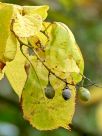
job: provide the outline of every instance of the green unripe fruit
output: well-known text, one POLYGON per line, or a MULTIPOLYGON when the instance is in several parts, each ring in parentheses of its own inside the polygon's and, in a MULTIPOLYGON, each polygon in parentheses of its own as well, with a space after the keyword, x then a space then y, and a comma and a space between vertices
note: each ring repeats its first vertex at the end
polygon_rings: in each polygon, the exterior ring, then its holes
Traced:
POLYGON ((62 91, 62 95, 65 101, 66 100, 67 100, 71 98, 71 92, 69 88, 67 87, 62 91))
POLYGON ((45 89, 45 96, 49 99, 53 99, 53 98, 55 95, 55 91, 50 82, 49 81, 45 89))
POLYGON ((80 100, 84 101, 88 101, 89 100, 91 96, 89 90, 83 87, 80 87, 78 91, 78 96, 80 100))

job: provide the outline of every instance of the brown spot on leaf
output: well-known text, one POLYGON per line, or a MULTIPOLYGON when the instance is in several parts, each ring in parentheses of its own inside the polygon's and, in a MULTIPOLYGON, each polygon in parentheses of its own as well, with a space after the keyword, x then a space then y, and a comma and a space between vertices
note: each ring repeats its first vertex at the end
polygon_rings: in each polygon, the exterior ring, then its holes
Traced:
POLYGON ((0 71, 2 71, 6 64, 0 61, 0 71))
POLYGON ((28 62, 27 65, 26 63, 24 67, 27 75, 29 74, 30 64, 28 62))

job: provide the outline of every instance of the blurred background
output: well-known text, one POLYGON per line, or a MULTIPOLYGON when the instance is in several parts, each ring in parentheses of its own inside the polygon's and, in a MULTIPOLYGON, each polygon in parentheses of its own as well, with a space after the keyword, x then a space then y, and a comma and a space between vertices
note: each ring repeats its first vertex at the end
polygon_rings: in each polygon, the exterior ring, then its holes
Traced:
MULTIPOLYGON (((47 4, 50 6, 49 15, 47 19, 49 21, 57 21, 62 22, 69 26, 69 27, 72 31, 81 50, 85 61, 85 75, 90 78, 95 82, 99 84, 102 84, 102 0, 1 0, 1 2, 14 3, 22 5, 42 5, 47 4)), ((0 80, 0 136, 102 136, 102 88, 91 87, 89 88, 91 93, 92 97, 90 101, 86 103, 80 103, 76 98, 76 110, 71 127, 73 131, 68 131, 64 129, 60 128, 56 130, 52 131, 42 132, 35 129, 30 126, 29 123, 24 120, 20 108, 17 95, 14 93, 9 83, 5 77, 1 82, 0 80)))

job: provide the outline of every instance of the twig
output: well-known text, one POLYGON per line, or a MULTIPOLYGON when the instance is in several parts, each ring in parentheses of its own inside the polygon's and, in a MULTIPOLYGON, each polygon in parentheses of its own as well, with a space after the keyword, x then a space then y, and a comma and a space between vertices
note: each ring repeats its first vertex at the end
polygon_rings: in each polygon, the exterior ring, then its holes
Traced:
POLYGON ((95 86, 99 88, 102 88, 102 86, 99 85, 94 82, 90 79, 84 75, 83 76, 80 72, 79 74, 85 79, 87 80, 92 84, 90 84, 85 87, 94 86, 95 86))

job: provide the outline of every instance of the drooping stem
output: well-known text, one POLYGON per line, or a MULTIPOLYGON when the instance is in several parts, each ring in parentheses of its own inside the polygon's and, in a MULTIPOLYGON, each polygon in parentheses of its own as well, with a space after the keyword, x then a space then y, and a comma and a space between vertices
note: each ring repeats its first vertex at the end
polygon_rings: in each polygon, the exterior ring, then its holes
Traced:
MULTIPOLYGON (((21 42, 20 45, 20 49, 25 58, 27 59, 33 69, 34 72, 38 80, 43 93, 43 96, 44 94, 41 83, 40 84, 40 80, 38 76, 34 67, 34 66, 29 59, 24 53, 22 48, 23 44, 21 42)), ((45 98, 46 97, 44 97, 44 98, 45 98)))
MULTIPOLYGON (((33 48, 34 53, 39 61, 43 64, 43 65, 48 71, 49 72, 57 78, 66 84, 68 84, 73 86, 75 86, 75 85, 67 82, 66 79, 63 79, 55 74, 50 68, 49 68, 44 64, 44 61, 41 60, 41 58, 39 56, 36 51, 34 50, 34 48, 33 48)), ((28 46, 29 47, 31 48, 31 46, 28 46)), ((29 43, 30 44, 30 43, 29 43)), ((27 46, 27 45, 26 46, 27 46)))

